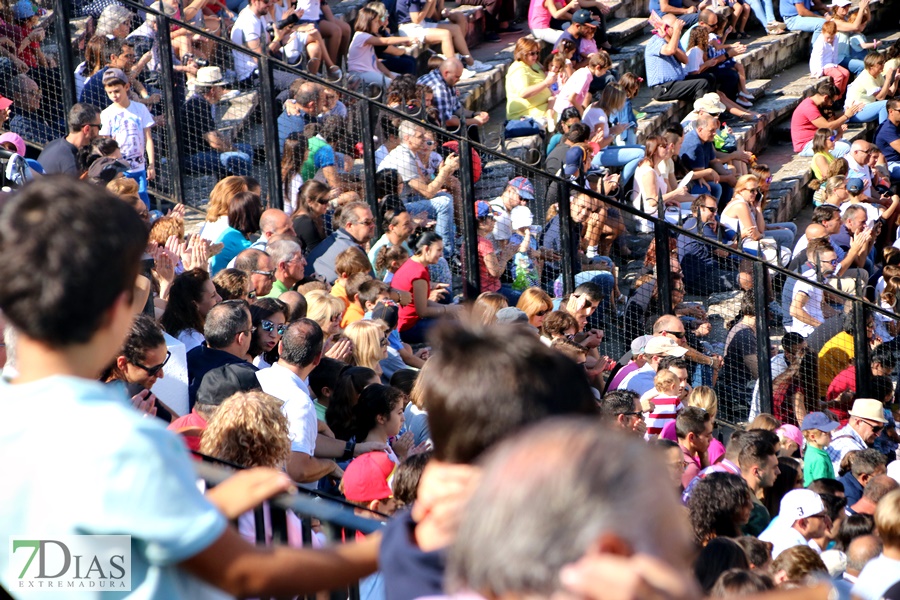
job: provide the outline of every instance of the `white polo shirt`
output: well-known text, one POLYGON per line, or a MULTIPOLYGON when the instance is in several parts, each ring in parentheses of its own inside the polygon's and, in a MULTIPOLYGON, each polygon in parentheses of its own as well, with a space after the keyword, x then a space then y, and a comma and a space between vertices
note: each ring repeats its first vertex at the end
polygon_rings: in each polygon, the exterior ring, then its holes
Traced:
POLYGON ((821 549, 816 545, 809 544, 807 539, 798 531, 791 526, 787 526, 784 519, 780 519, 776 522, 774 521, 758 536, 761 541, 769 542, 773 544, 772 555, 773 559, 777 558, 779 554, 791 547, 803 545, 807 545, 811 547, 819 553, 821 553, 821 549))
POLYGON ((264 392, 284 401, 283 410, 289 422, 289 436, 291 440, 291 450, 313 456, 318 432, 316 411, 306 382, 288 369, 276 363, 275 365, 257 372, 257 377, 264 392))

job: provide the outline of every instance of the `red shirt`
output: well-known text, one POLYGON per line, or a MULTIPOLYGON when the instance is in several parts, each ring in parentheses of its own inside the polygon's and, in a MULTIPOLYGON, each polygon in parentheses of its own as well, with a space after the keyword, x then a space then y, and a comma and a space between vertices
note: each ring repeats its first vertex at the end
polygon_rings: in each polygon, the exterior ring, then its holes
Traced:
POLYGON ((486 238, 479 236, 477 239, 477 248, 479 259, 479 272, 482 292, 496 292, 500 289, 501 285, 499 277, 494 277, 489 274, 485 261, 485 257, 489 254, 493 254, 495 250, 492 242, 486 238))
POLYGON ((823 116, 811 97, 803 100, 794 111, 792 116, 790 129, 793 148, 794 152, 800 152, 807 143, 812 140, 818 128, 811 122, 823 116))
MULTIPOLYGON (((856 379, 855 366, 852 364, 835 376, 828 388, 826 395, 826 401, 831 402, 836 400, 844 391, 851 391, 855 396, 856 388, 856 379)), ((838 418, 842 426, 845 426, 849 420, 849 414, 847 410, 833 406, 828 407, 838 418)))
MULTIPOLYGON (((426 267, 414 260, 408 259, 401 266, 394 275, 390 285, 395 289, 413 293, 413 282, 417 280, 424 280, 426 283, 426 294, 430 294, 430 276, 426 267)), ((398 330, 402 332, 407 330, 416 324, 420 318, 416 311, 414 300, 406 306, 401 306, 398 313, 398 330)))

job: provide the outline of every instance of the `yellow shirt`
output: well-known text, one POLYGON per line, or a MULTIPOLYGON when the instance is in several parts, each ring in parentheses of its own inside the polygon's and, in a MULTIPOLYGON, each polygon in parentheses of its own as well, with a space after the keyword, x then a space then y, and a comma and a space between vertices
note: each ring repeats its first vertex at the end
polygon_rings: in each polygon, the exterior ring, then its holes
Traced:
POLYGON ((520 95, 525 89, 543 81, 546 75, 537 63, 532 68, 522 61, 517 60, 512 63, 507 73, 505 82, 507 101, 506 115, 508 120, 515 120, 524 117, 545 118, 549 105, 549 101, 552 95, 550 89, 544 89, 529 98, 523 99, 520 95))
POLYGON ((854 341, 852 335, 843 331, 827 341, 818 354, 819 395, 824 397, 830 384, 838 373, 850 365, 855 355, 854 341))
POLYGON ((860 73, 847 90, 846 103, 851 104, 855 102, 861 102, 865 104, 871 103, 875 101, 875 96, 882 88, 884 84, 884 76, 880 75, 876 78, 871 75, 868 71, 865 70, 860 73), (874 94, 871 94, 872 90, 876 90, 874 94))

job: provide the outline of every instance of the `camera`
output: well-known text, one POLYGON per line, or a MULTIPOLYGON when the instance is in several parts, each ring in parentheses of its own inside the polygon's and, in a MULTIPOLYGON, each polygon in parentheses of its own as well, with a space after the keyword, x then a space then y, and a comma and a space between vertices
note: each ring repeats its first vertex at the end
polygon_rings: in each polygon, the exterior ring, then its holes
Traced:
POLYGON ((298 22, 299 22, 299 18, 296 13, 292 13, 287 17, 281 20, 276 23, 276 28, 281 29, 293 25, 298 22))

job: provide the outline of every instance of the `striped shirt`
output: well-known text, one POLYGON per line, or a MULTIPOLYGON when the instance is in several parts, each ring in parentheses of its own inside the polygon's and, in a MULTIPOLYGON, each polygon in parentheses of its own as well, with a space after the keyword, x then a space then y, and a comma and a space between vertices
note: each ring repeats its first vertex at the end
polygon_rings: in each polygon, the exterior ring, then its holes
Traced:
POLYGON ((832 462, 835 474, 840 471, 840 463, 844 456, 851 451, 858 450, 866 450, 869 446, 849 424, 833 432, 832 441, 825 449, 832 462))
POLYGON ((648 399, 652 401, 655 406, 653 411, 644 413, 645 421, 647 425, 646 440, 658 436, 667 423, 674 421, 677 415, 684 407, 680 399, 681 398, 662 395, 652 396, 652 394, 657 393, 655 389, 646 395, 648 399))

